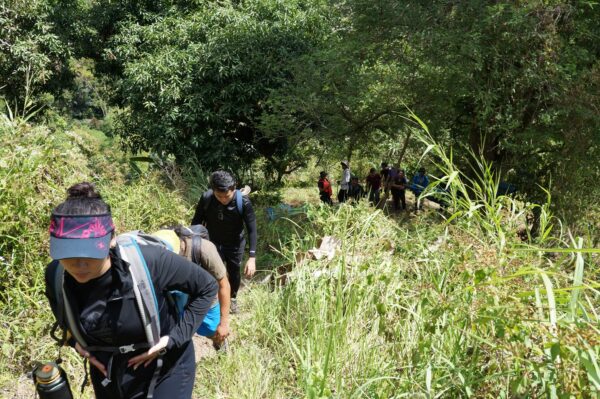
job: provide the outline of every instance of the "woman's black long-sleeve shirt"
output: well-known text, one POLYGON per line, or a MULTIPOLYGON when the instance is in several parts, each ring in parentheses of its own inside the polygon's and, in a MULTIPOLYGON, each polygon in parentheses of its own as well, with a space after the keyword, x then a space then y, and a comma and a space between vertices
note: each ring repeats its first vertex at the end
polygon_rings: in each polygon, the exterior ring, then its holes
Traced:
POLYGON ((191 225, 205 224, 210 236, 210 240, 216 244, 228 247, 237 247, 244 241, 243 232, 245 224, 248 235, 250 257, 255 256, 257 244, 257 235, 256 218, 251 201, 246 195, 242 196, 242 215, 238 212, 235 194, 229 204, 223 206, 215 197, 210 189, 199 199, 191 225))
MULTIPOLYGON (((147 264, 157 298, 160 321, 161 336, 170 336, 161 376, 167 375, 189 344, 194 333, 199 327, 211 305, 219 287, 213 277, 202 268, 184 258, 161 248, 141 245, 142 254, 147 264), (189 301, 181 318, 167 300, 165 293, 174 290, 178 290, 189 294, 189 301)), ((72 307, 84 338, 88 345, 101 346, 120 346, 146 342, 146 337, 137 306, 128 263, 121 259, 117 249, 112 249, 110 253, 111 267, 105 274, 84 284, 77 283, 67 272, 63 273, 65 292, 72 307)), ((146 368, 140 366, 135 370, 127 366, 128 359, 139 354, 145 350, 140 350, 131 353, 114 355, 112 382, 107 388, 107 395, 111 396, 116 383, 120 390, 119 396, 130 397, 146 388, 152 376, 154 366, 146 368)), ((58 316, 56 297, 54 293, 52 276, 59 261, 54 261, 46 267, 46 293, 55 316, 58 316)), ((106 365, 113 354, 106 352, 93 352, 94 357, 106 365)), ((92 367, 92 378, 100 374, 92 367)))

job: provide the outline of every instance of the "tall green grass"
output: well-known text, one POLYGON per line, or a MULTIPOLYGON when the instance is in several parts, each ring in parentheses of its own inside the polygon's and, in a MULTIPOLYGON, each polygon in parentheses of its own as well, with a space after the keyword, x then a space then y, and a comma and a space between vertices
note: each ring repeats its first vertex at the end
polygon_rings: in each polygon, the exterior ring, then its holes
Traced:
POLYGON ((234 340, 231 356, 212 360, 203 368, 197 389, 199 397, 255 397, 256 391, 243 391, 246 386, 255 387, 268 380, 261 397, 351 398, 454 397, 512 398, 517 397, 597 397, 599 393, 599 317, 598 251, 587 238, 571 238, 551 212, 549 204, 531 205, 496 193, 499 179, 485 162, 474 161, 475 173, 466 174, 454 166, 451 156, 424 135, 428 148, 441 162, 437 167, 446 173, 431 186, 442 185, 449 191, 450 212, 444 216, 427 212, 413 218, 391 219, 367 206, 309 207, 304 221, 277 221, 287 234, 277 249, 282 262, 291 262, 293 267, 284 286, 254 286, 242 296, 249 315, 234 326, 239 336, 234 340), (342 239, 342 248, 333 260, 298 261, 298 255, 312 247, 326 234, 342 239), (525 246, 517 232, 525 221, 525 214, 537 206, 541 208, 541 234, 525 246), (243 371, 244 378, 237 378, 237 372, 243 371))

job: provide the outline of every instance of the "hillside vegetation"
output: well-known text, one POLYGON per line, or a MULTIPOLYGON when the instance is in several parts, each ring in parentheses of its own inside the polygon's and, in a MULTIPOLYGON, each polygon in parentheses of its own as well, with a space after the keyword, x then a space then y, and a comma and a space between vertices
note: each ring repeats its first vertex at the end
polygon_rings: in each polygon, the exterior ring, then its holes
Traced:
MULTIPOLYGON (((257 263, 263 272, 258 281, 273 272, 271 283, 250 283, 242 295, 243 313, 234 319, 234 333, 229 354, 202 360, 199 364, 194 397, 250 398, 331 397, 347 398, 436 397, 589 397, 599 394, 599 313, 598 257, 591 237, 571 238, 544 206, 542 210, 542 235, 533 246, 524 246, 516 234, 523 220, 524 205, 505 197, 478 195, 456 201, 452 221, 433 211, 397 216, 363 205, 332 208, 310 205, 303 214, 268 222, 260 209, 261 254, 257 263), (325 236, 340 238, 341 246, 331 260, 302 256, 325 236), (288 273, 284 284, 278 283, 277 265, 288 273)), ((32 361, 56 358, 56 348, 47 333, 52 320, 43 292, 43 269, 48 259, 47 228, 50 209, 63 198, 66 186, 81 180, 94 180, 113 209, 118 231, 141 228, 147 231, 189 219, 191 204, 156 171, 132 176, 127 163, 108 138, 84 129, 62 131, 4 122, 1 126, 0 172, 2 267, 0 276, 2 343, 0 366, 0 390, 7 398, 15 394, 15 383, 28 369, 32 361)), ((75 387, 81 382, 82 362, 67 349, 66 366, 75 387)), ((460 192, 461 174, 449 184, 460 192)), ((482 180, 480 189, 484 193, 494 181, 482 180)))
MULTIPOLYGON (((249 185, 259 224, 258 274, 243 286, 240 315, 233 317, 230 352, 199 359, 195 391, 196 398, 600 398, 600 65, 600 7, 597 0, 408 0, 159 0, 1 0, 0 13, 0 398, 33 397, 32 385, 26 374, 34 361, 56 359, 57 348, 48 334, 53 318, 44 295, 43 267, 49 262, 48 225, 51 208, 62 201, 70 184, 93 181, 111 206, 118 231, 156 229, 189 221, 211 171, 229 170, 241 185, 249 185), (342 159, 360 181, 383 161, 411 176, 422 167, 432 180, 422 197, 446 204, 440 209, 425 199, 425 211, 393 212, 389 206, 369 207, 365 202, 324 207, 319 201, 315 182, 321 171, 328 172, 336 193, 342 159), (313 255, 323 241, 337 243, 328 258, 313 255)), ((61 351, 74 389, 83 379, 83 361, 71 349, 61 351)))

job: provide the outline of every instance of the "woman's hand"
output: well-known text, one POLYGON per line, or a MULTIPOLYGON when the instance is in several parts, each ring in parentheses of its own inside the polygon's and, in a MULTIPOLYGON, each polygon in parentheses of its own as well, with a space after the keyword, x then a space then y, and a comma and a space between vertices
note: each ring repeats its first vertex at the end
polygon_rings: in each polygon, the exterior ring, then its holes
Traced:
POLYGON ((79 354, 83 357, 88 359, 90 363, 91 364, 97 368, 104 376, 104 377, 108 377, 107 373, 106 368, 103 364, 88 352, 83 349, 79 344, 80 343, 76 343, 75 348, 79 354))
POLYGON ((144 367, 146 367, 158 356, 161 351, 166 348, 169 342, 170 336, 163 336, 155 346, 151 347, 148 351, 137 356, 131 358, 128 362, 128 367, 133 367, 134 371, 140 364, 144 363, 144 367))

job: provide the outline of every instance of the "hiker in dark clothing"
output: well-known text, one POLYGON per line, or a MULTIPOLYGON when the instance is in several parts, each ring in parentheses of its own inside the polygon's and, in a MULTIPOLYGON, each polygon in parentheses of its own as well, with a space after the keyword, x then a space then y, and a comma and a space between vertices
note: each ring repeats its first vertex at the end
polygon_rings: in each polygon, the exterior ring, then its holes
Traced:
POLYGON ((366 189, 369 194, 369 202, 375 205, 379 204, 382 178, 380 174, 377 173, 375 168, 371 168, 369 174, 366 178, 366 189))
POLYGON ((359 181, 358 177, 354 176, 351 179, 351 181, 348 192, 348 197, 353 199, 355 202, 359 202, 361 198, 365 195, 365 192, 363 188, 359 183, 359 181))
POLYGON ((217 283, 205 270, 193 263, 163 248, 155 246, 140 246, 136 259, 126 258, 127 250, 115 233, 110 209, 90 183, 80 183, 68 189, 68 199, 53 210, 50 228, 50 254, 53 260, 45 270, 46 294, 59 326, 70 333, 67 343, 75 348, 78 353, 89 360, 91 379, 96 399, 104 399, 153 397, 157 399, 191 398, 194 383, 195 367, 194 350, 191 339, 207 313, 217 292, 217 283), (140 296, 140 284, 134 283, 133 268, 143 260, 148 275, 135 281, 146 281, 153 286, 155 306, 140 296), (181 318, 177 310, 171 307, 165 293, 172 290, 178 290, 190 295, 181 318), (141 314, 138 306, 147 310, 141 314))
POLYGON ((324 171, 320 171, 320 178, 318 182, 318 185, 320 196, 321 201, 329 205, 333 205, 332 198, 331 200, 332 194, 332 189, 331 184, 328 179, 328 174, 324 171))
POLYGON ((386 198, 386 200, 389 193, 390 178, 390 174, 391 170, 387 163, 382 161, 381 165, 381 169, 380 173, 384 190, 384 193, 386 198))
POLYGON ((217 171, 212 174, 210 179, 211 189, 204 193, 199 201, 191 225, 204 224, 208 230, 211 240, 216 246, 226 266, 231 287, 231 305, 230 309, 232 313, 238 313, 237 295, 241 282, 241 275, 240 268, 244 253, 246 242, 244 235, 244 225, 247 231, 249 244, 249 256, 244 269, 245 276, 250 279, 255 273, 256 268, 255 262, 257 239, 256 217, 250 199, 237 190, 235 180, 227 171, 217 171))
POLYGON ((392 194, 394 207, 395 210, 406 210, 406 206, 405 191, 408 184, 405 174, 403 170, 399 170, 392 181, 390 186, 392 194), (402 203, 402 208, 399 208, 400 202, 402 203))

